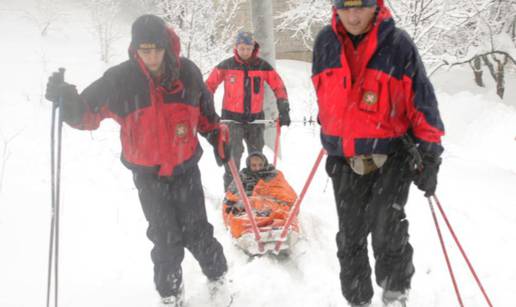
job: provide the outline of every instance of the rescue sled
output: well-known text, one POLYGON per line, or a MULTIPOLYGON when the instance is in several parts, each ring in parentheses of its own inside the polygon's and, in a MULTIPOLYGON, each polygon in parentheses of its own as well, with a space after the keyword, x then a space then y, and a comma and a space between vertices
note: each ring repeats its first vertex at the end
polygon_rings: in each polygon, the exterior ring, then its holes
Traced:
POLYGON ((236 210, 235 207, 243 208, 242 202, 231 207, 226 203, 223 204, 223 219, 226 226, 229 230, 235 244, 236 245, 250 255, 259 255, 268 253, 279 254, 288 253, 289 249, 298 241, 300 231, 297 216, 294 217, 292 221, 288 226, 286 236, 282 238, 282 233, 292 209, 292 207, 281 204, 271 198, 259 197, 248 197, 257 229, 259 233, 260 240, 256 240, 256 236, 249 216, 244 210, 236 210), (276 245, 281 242, 277 251, 276 245))
POLYGON ((243 249, 245 252, 251 255, 263 255, 269 253, 277 255, 282 254, 288 254, 293 245, 298 241, 300 234, 300 229, 297 217, 301 203, 320 163, 325 152, 322 148, 319 154, 306 182, 300 195, 292 206, 286 206, 273 200, 262 197, 247 197, 235 163, 233 159, 229 160, 228 165, 239 193, 243 197, 240 201, 244 209, 237 211, 233 210, 227 204, 223 204, 223 219, 226 226, 230 231, 236 245, 243 249))

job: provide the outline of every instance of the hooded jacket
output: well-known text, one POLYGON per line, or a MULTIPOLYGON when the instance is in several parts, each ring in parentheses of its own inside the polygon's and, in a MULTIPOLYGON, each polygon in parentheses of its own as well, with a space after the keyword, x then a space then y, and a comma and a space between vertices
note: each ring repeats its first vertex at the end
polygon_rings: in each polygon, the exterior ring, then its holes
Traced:
POLYGON ((67 121, 77 129, 95 130, 103 119, 111 118, 121 125, 120 135, 122 146, 121 161, 130 169, 141 172, 155 173, 161 176, 174 176, 185 172, 199 161, 202 152, 196 132, 207 135, 218 127, 219 118, 214 109, 212 96, 203 83, 201 72, 193 62, 180 56, 180 40, 171 28, 166 28, 168 41, 164 60, 166 64, 165 76, 159 83, 155 82, 132 44, 129 49, 129 60, 107 70, 104 75, 89 86, 80 94, 82 102, 82 117, 67 121))
POLYGON ((346 42, 349 38, 334 7, 333 11, 332 24, 323 28, 316 38, 313 51, 312 79, 318 100, 322 144, 330 155, 347 157, 372 154, 390 154, 399 148, 400 138, 409 133, 414 137, 422 150, 438 155, 442 152, 441 137, 444 133, 444 128, 439 112, 434 90, 427 76, 416 47, 406 32, 395 27, 390 11, 384 5, 383 0, 378 0, 378 9, 375 21, 371 29, 356 49, 361 51, 359 61, 350 61, 346 56, 346 42))
MULTIPOLYGON (((246 167, 240 171, 240 175, 244 189, 249 197, 266 197, 274 200, 283 205, 291 206, 297 198, 297 194, 295 192, 285 179, 283 173, 275 168, 273 165, 269 164, 267 158, 262 153, 256 152, 249 155, 246 160, 246 167), (263 159, 265 167, 261 170, 256 172, 250 169, 250 158, 254 156, 258 156, 263 159)), ((233 181, 228 188, 226 195, 226 201, 237 202, 240 198, 235 182, 233 181)))
POLYGON ((255 46, 251 57, 247 62, 242 60, 234 48, 234 56, 223 61, 215 67, 206 81, 206 86, 213 95, 220 83, 224 81, 224 94, 222 111, 221 115, 223 119, 229 119, 241 122, 246 122, 264 118, 263 108, 264 90, 264 82, 267 82, 273 91, 277 99, 277 104, 288 103, 288 96, 283 82, 281 78, 270 64, 258 56, 259 50, 259 44, 255 42, 255 46))

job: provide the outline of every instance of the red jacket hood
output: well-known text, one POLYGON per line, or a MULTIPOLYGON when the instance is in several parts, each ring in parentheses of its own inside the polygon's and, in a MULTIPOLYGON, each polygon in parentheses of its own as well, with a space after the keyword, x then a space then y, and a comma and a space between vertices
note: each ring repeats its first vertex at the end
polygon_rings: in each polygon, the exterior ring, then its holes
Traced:
POLYGON ((180 40, 175 31, 170 27, 167 28, 167 33, 169 37, 169 44, 170 51, 174 54, 176 59, 179 60, 180 50, 181 52, 180 40))

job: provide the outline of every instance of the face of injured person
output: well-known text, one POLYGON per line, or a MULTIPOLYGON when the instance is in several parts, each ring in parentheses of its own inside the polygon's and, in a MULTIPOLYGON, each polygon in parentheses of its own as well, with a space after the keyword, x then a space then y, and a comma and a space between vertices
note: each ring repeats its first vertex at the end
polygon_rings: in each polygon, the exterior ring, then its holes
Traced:
POLYGON ((250 159, 250 163, 249 168, 250 166, 251 171, 256 172, 263 170, 265 166, 265 161, 261 158, 257 156, 252 156, 250 159))

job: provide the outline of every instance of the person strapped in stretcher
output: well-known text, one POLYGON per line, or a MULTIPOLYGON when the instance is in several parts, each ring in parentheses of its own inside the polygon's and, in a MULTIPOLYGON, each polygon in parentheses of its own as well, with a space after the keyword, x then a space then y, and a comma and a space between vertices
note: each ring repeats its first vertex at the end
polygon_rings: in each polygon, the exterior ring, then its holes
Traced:
MULTIPOLYGON (((249 198, 258 227, 262 230, 265 228, 278 228, 284 225, 291 209, 297 198, 297 194, 287 182, 282 172, 276 169, 273 165, 269 164, 267 159, 261 152, 255 152, 250 154, 246 160, 246 167, 240 171, 240 176, 246 193, 249 198)), ((230 230, 233 237, 238 238, 243 234, 251 231, 249 222, 240 196, 234 180, 229 186, 225 196, 223 210, 224 220, 226 225, 230 230)), ((293 227, 297 230, 297 221, 293 227)))

